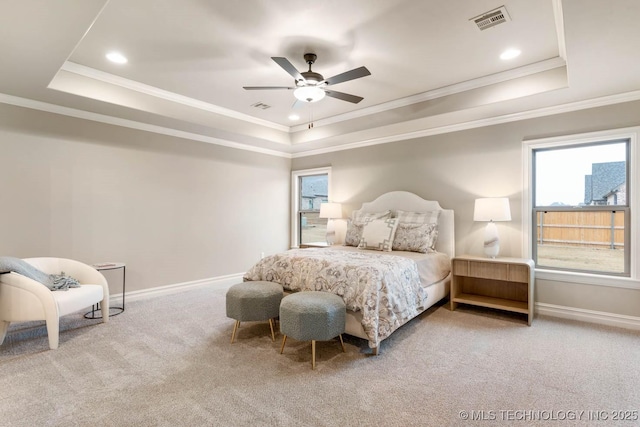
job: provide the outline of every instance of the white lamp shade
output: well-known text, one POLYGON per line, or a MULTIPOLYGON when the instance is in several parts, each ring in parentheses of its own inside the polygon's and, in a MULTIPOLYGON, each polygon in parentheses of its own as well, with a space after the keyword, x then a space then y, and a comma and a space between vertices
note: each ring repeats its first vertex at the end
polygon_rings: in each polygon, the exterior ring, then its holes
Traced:
POLYGON ((342 218, 342 207, 340 203, 322 203, 320 207, 320 211, 319 216, 321 218, 326 218, 331 219, 342 218))
POLYGON ((508 198, 480 198, 475 200, 474 213, 474 221, 510 221, 511 219, 510 207, 508 198))

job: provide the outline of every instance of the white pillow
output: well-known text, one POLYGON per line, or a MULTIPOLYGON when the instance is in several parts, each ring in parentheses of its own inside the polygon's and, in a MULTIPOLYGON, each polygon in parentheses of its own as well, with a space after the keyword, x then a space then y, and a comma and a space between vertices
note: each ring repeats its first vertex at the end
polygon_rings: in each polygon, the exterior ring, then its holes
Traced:
POLYGON ((396 218, 389 218, 385 219, 377 219, 369 222, 364 225, 359 248, 379 250, 382 251, 391 251, 398 222, 396 218))
POLYGON ((439 210, 426 212, 416 212, 397 210, 396 213, 396 217, 400 223, 421 224, 437 223, 440 212, 439 210))

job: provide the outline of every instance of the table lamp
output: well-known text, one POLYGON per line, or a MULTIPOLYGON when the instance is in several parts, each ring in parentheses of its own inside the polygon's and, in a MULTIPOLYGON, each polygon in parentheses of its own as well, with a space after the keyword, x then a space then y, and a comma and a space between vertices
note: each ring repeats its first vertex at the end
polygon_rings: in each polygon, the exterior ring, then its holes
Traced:
POLYGON ((488 221, 484 234, 484 252, 487 257, 494 258, 499 254, 499 236, 497 228, 495 224, 496 221, 511 221, 510 207, 508 198, 480 198, 475 200, 474 213, 474 221, 488 221))
POLYGON ((333 219, 342 218, 342 207, 340 203, 332 203, 329 202, 325 203, 321 203, 320 209, 319 218, 324 218, 328 219, 327 223, 326 232, 326 240, 329 245, 333 245, 335 242, 335 225, 333 219))

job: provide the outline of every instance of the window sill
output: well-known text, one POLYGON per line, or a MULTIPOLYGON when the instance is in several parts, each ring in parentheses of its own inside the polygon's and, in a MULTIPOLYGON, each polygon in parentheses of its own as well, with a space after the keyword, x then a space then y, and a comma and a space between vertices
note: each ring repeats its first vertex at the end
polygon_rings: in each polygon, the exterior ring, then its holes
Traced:
POLYGON ((601 275, 585 273, 570 272, 558 271, 554 270, 536 269, 536 279, 538 279, 571 283, 613 287, 631 289, 640 289, 640 281, 632 278, 601 275))

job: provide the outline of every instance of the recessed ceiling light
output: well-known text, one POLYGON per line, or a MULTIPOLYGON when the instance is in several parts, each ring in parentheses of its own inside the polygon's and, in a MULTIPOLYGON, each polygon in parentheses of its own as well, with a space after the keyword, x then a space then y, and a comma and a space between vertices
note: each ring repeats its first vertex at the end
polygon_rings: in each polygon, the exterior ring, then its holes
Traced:
POLYGON ((500 59, 505 60, 513 59, 514 58, 518 57, 521 53, 522 52, 518 49, 512 48, 506 50, 500 55, 500 59))
POLYGON ((292 114, 288 116, 289 119, 293 121, 299 120, 300 118, 300 116, 296 114, 292 114))
POLYGON ((127 58, 119 52, 113 51, 106 54, 106 58, 112 62, 120 64, 123 64, 128 62, 127 58))

